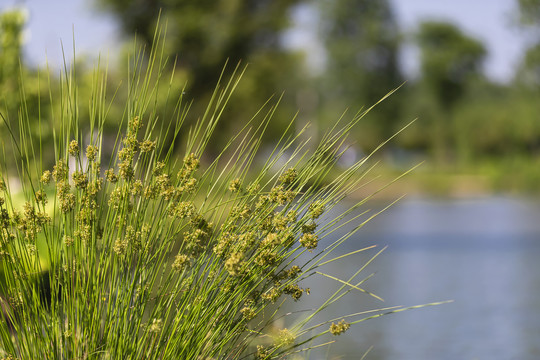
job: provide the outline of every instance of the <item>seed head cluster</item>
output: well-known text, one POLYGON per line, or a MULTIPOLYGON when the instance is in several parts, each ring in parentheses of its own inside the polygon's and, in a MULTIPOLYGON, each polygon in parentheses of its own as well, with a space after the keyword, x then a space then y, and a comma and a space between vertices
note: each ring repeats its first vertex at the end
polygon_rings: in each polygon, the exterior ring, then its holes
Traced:
POLYGON ((289 329, 285 328, 280 330, 277 338, 275 342, 278 347, 280 347, 289 346, 293 344, 295 340, 295 336, 289 329))
POLYGON ((348 323, 343 319, 341 321, 337 323, 337 324, 333 322, 331 325, 329 330, 331 334, 336 336, 341 334, 345 332, 350 328, 350 324, 348 323))
POLYGON ((69 144, 69 146, 68 151, 71 156, 76 157, 79 153, 79 145, 77 140, 72 140, 69 144))

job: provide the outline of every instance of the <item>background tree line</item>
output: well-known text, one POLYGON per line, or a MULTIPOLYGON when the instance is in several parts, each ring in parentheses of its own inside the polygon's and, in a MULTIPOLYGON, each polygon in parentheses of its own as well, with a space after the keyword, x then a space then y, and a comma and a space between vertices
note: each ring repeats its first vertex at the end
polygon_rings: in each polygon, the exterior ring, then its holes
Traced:
MULTIPOLYGON (((483 63, 488 54, 484 44, 450 23, 428 21, 419 25, 411 38, 399 28, 390 2, 386 0, 216 0, 212 1, 164 0, 95 0, 95 5, 103 11, 114 14, 128 40, 135 36, 140 44, 151 47, 157 23, 166 24, 165 49, 171 60, 166 70, 176 75, 169 85, 173 93, 185 93, 185 97, 194 101, 191 111, 193 118, 200 116, 227 61, 229 72, 237 63, 250 64, 230 107, 216 144, 217 149, 225 142, 271 98, 271 102, 281 101, 273 116, 283 124, 288 123, 299 109, 299 122, 313 122, 310 136, 319 136, 347 110, 346 116, 352 116, 376 103, 390 91, 402 85, 405 79, 398 60, 400 46, 413 40, 420 52, 420 74, 416 79, 407 81, 399 91, 366 116, 359 132, 350 140, 358 157, 370 151, 415 117, 420 117, 416 125, 402 134, 383 154, 395 164, 405 163, 419 154, 437 169, 476 169, 535 162, 540 146, 540 122, 538 116, 537 98, 540 86, 540 0, 516 0, 516 9, 520 27, 534 35, 536 40, 526 52, 513 80, 504 84, 493 82, 483 73, 483 63), (310 9, 318 19, 317 38, 325 53, 319 69, 306 68, 306 58, 315 55, 285 46, 284 34, 294 26, 292 14, 302 8, 310 9)), ((26 20, 19 11, 4 13, 0 20, 0 109, 7 119, 14 119, 23 112, 40 115, 44 120, 40 129, 47 136, 53 136, 54 114, 62 105, 50 100, 49 84, 54 91, 63 91, 60 76, 47 77, 40 71, 27 66, 21 52, 21 34, 26 20), (25 83, 25 104, 21 103, 21 82, 25 83)), ((174 115, 174 105, 166 99, 156 99, 156 110, 164 124, 174 115)), ((81 61, 74 64, 78 78, 86 81, 79 92, 90 92, 92 80, 88 66, 81 61)), ((125 89, 120 88, 111 99, 110 117, 119 123, 122 118, 122 94, 125 89)), ((115 88, 114 77, 124 71, 125 58, 110 69, 111 87, 115 88)), ((540 171, 530 170, 530 184, 540 180, 540 171)), ((5 147, 9 148, 4 124, 0 124, 5 147)), ((81 109, 76 116, 88 116, 88 109, 81 109)), ((263 117, 271 108, 268 104, 259 115, 263 117)), ((267 139, 272 139, 274 134, 270 128, 267 139)))

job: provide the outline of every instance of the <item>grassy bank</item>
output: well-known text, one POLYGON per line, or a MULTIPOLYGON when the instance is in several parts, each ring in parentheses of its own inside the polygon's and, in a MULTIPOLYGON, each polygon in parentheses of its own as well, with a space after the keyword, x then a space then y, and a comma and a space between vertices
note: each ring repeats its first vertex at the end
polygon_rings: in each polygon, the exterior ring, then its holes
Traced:
MULTIPOLYGON (((515 157, 506 159, 489 159, 480 161, 474 165, 454 166, 438 166, 427 162, 416 164, 415 170, 409 173, 377 195, 378 198, 390 200, 403 195, 457 198, 472 198, 498 195, 529 196, 536 197, 540 196, 538 184, 540 180, 540 160, 529 157, 515 157)), ((356 197, 363 197, 384 186, 403 173, 405 168, 397 168, 382 161, 377 167, 377 176, 356 193, 356 197)))

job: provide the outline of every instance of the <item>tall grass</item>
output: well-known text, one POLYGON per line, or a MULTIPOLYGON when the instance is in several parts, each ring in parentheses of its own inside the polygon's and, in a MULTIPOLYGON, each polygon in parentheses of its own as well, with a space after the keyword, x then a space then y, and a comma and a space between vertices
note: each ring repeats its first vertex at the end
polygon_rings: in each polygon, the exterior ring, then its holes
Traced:
POLYGON ((365 216, 357 209, 368 199, 362 199, 342 213, 331 215, 336 205, 367 182, 369 156, 338 173, 336 165, 342 154, 347 135, 366 113, 360 114, 348 122, 338 120, 317 144, 304 136, 304 129, 294 133, 293 119, 268 153, 261 142, 266 129, 272 125, 272 115, 276 105, 267 104, 212 158, 205 152, 243 74, 240 68, 221 78, 204 114, 193 125, 185 126, 189 108, 182 95, 168 92, 163 46, 155 46, 147 57, 140 50, 130 59, 124 115, 116 136, 105 134, 111 102, 104 72, 96 68, 90 99, 79 99, 76 70, 65 67, 60 93, 50 116, 60 122, 54 133, 54 146, 31 140, 42 127, 24 109, 24 91, 17 119, 2 117, 13 143, 16 171, 6 165, 6 152, 2 152, 0 193, 1 301, 5 321, 0 321, 0 348, 4 359, 260 359, 286 358, 329 341, 320 337, 326 334, 339 335, 356 323, 403 308, 376 309, 368 313, 351 314, 316 325, 315 316, 353 290, 360 296, 376 296, 361 288, 364 278, 359 277, 366 264, 350 279, 336 279, 341 288, 317 308, 306 310, 293 326, 276 329, 280 306, 287 301, 300 301, 310 293, 301 283, 309 276, 333 276, 323 272, 324 265, 373 248, 360 248, 346 255, 334 256, 334 250, 355 234, 372 215, 365 216), (174 117, 160 122, 154 105, 164 95, 175 108, 174 117), (332 242, 330 235, 348 223, 354 224, 351 231, 332 242), (42 160, 45 152, 54 152, 55 165, 45 169, 42 160), (13 177, 22 187, 23 202, 16 200, 13 177), (90 122, 80 122, 85 111, 90 122))

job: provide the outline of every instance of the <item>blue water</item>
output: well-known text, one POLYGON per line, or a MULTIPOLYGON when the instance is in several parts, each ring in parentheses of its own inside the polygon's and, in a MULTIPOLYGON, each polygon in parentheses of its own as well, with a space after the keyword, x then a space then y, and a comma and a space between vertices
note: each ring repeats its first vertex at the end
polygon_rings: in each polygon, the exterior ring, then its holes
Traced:
MULTIPOLYGON (((463 359, 477 360, 540 359, 540 203, 516 198, 495 197, 473 200, 448 200, 410 199, 402 201, 373 220, 358 232, 341 251, 345 252, 369 245, 378 245, 375 249, 326 266, 323 271, 346 280, 381 248, 388 246, 359 276, 358 281, 373 273, 376 274, 362 285, 365 289, 382 297, 385 301, 381 302, 359 292, 353 292, 331 307, 319 320, 326 320, 342 314, 395 305, 407 306, 445 300, 454 300, 448 304, 403 312, 370 320, 356 325, 339 337, 328 337, 321 340, 339 340, 328 348, 312 352, 310 359, 359 359, 370 349, 365 359, 390 360, 446 359, 450 360, 463 359)), ((338 286, 334 281, 321 277, 307 280, 303 285, 311 287, 312 294, 290 308, 296 310, 315 306, 338 286)))

